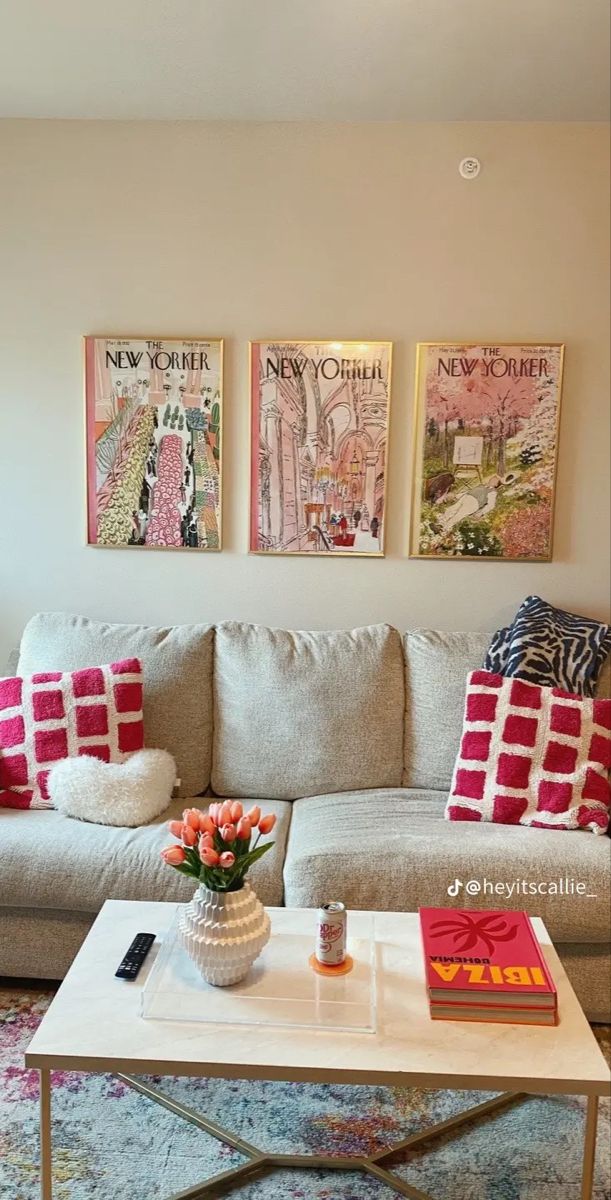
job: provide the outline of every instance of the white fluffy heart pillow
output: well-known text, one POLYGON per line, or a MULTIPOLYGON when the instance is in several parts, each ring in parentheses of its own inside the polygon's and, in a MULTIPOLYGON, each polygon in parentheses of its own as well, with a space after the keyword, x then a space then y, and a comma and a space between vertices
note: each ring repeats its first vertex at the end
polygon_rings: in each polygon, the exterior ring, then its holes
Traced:
POLYGON ((172 756, 164 750, 145 750, 134 753, 121 764, 106 763, 95 757, 86 755, 61 760, 51 769, 48 779, 48 789, 54 807, 67 816, 106 825, 135 827, 148 823, 168 806, 176 780, 176 767, 172 756))

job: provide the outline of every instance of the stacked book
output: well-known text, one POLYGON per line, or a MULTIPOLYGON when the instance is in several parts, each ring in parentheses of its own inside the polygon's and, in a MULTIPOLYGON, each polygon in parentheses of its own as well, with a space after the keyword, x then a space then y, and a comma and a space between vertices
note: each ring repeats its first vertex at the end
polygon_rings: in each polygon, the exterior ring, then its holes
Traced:
POLYGON ((431 1018, 447 1020, 500 1022, 516 1024, 557 1025, 557 994, 528 915, 524 912, 457 910, 438 908, 421 908, 419 912, 431 1018))

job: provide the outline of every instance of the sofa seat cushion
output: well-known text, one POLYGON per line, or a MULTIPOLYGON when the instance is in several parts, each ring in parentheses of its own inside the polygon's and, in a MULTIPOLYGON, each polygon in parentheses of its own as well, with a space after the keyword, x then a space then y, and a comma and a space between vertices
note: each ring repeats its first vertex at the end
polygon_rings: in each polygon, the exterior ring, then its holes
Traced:
POLYGON ((359 788, 397 786, 401 783, 404 710, 404 669, 400 634, 387 624, 348 631, 294 632, 231 622, 218 626, 215 639, 213 790, 220 795, 293 798, 359 788))
POLYGON ((204 793, 210 782, 212 746, 212 682, 214 629, 206 625, 187 625, 164 628, 124 624, 109 624, 62 613, 40 613, 29 621, 23 633, 17 672, 24 676, 43 671, 71 671, 127 658, 139 658, 143 667, 145 742, 147 748, 167 750, 175 759, 181 797, 204 793))
POLYGON ((456 824, 443 819, 446 794, 424 790, 388 789, 304 798, 295 802, 284 869, 285 902, 287 906, 312 907, 334 900, 344 901, 348 908, 415 912, 419 906, 522 909, 542 917, 552 937, 563 943, 609 943, 609 841, 580 831, 560 832, 490 824, 456 824), (534 890, 538 884, 559 886, 565 880, 585 883, 587 895, 554 895, 534 890), (453 898, 446 889, 458 879, 464 884, 475 879, 483 889, 478 895, 467 895, 463 889, 453 898), (506 885, 495 893, 496 884, 506 885))
MULTIPOLYGON (((136 828, 113 827, 78 821, 51 810, 1 810, 0 815, 0 907, 31 907, 97 913, 106 899, 173 901, 189 901, 196 886, 194 881, 164 864, 160 857, 160 849, 176 843, 167 829, 167 821, 179 818, 185 806, 184 799, 173 802, 156 821, 136 828)), ((276 845, 253 866, 252 881, 263 903, 276 906, 282 903, 282 871, 292 807, 285 802, 265 801, 265 810, 276 813, 277 822, 271 838, 276 845)))

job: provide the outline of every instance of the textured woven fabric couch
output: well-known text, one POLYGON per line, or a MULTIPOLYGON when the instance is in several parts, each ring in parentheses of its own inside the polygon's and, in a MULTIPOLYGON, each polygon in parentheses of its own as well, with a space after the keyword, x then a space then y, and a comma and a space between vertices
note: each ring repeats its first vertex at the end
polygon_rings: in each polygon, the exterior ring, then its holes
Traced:
MULTIPOLYGON (((166 820, 178 815, 192 797, 212 793, 245 801, 261 800, 277 815, 276 848, 256 865, 253 882, 266 905, 314 906, 340 898, 351 908, 414 910, 420 905, 523 908, 544 919, 590 1019, 610 1018, 610 840, 583 832, 563 832, 444 820, 443 813, 460 738, 466 675, 482 664, 490 636, 478 633, 400 632, 386 625, 336 632, 297 633, 237 623, 164 629, 106 624, 61 614, 40 614, 29 622, 22 639, 17 672, 79 668, 137 654, 144 666, 146 742, 170 750, 177 762, 180 795, 157 821, 138 829, 112 828, 72 820, 52 811, 0 810, 0 975, 62 978, 105 898, 187 900, 194 884, 162 864, 158 852, 168 841, 166 820), (480 894, 447 895, 455 881, 480 883, 480 894), (565 895, 579 884, 585 884, 588 895, 565 895)), ((608 664, 598 693, 609 695, 608 664)))

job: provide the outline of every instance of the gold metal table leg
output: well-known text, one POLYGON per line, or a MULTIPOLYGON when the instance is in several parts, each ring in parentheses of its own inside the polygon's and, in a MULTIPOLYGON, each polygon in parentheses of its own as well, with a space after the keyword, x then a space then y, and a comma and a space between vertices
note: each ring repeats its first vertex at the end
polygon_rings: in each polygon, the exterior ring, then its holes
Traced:
POLYGON ((52 1152, 51 1129, 51 1095, 50 1072, 48 1068, 39 1069, 40 1103, 40 1158, 41 1200, 52 1200, 52 1152))
MULTIPOLYGON (((169 1200, 204 1200, 225 1195, 247 1178, 281 1169, 308 1169, 353 1172, 361 1172, 385 1184, 396 1193, 411 1200, 432 1200, 431 1196, 398 1176, 384 1165, 384 1161, 443 1135, 450 1135, 466 1123, 478 1120, 507 1105, 530 1098, 526 1093, 504 1093, 411 1135, 401 1141, 365 1157, 328 1157, 294 1154, 268 1153, 230 1132, 215 1122, 165 1095, 141 1080, 121 1073, 117 1077, 137 1091, 245 1156, 247 1161, 173 1195, 169 1200)), ((50 1084, 48 1071, 41 1071, 41 1151, 42 1183, 41 1200, 52 1200, 51 1190, 50 1084)), ((581 1200, 592 1200, 598 1108, 598 1097, 588 1097, 585 1133, 581 1200)))
POLYGON ((592 1200, 596 1142, 598 1114, 598 1096, 588 1096, 587 1104, 582 1181, 581 1200, 592 1200))
POLYGON ((491 1099, 458 1113, 442 1122, 429 1126, 378 1152, 371 1156, 371 1161, 379 1163, 385 1159, 390 1158, 402 1151, 414 1149, 419 1145, 456 1130, 460 1126, 475 1120, 501 1108, 528 1098, 525 1093, 503 1093, 491 1099))
MULTIPOLYGON (((523 1093, 504 1093, 412 1135, 367 1157, 323 1156, 268 1153, 230 1132, 215 1122, 165 1095, 141 1079, 120 1072, 117 1077, 137 1091, 245 1156, 247 1161, 173 1195, 169 1200, 198 1200, 225 1195, 247 1177, 283 1169, 327 1170, 363 1173, 385 1184, 397 1194, 411 1200, 432 1200, 431 1196, 386 1168, 383 1161, 444 1134, 450 1134, 467 1122, 476 1120, 506 1105, 527 1098, 523 1093)), ((582 1200, 591 1200, 589 1193, 582 1200)))

